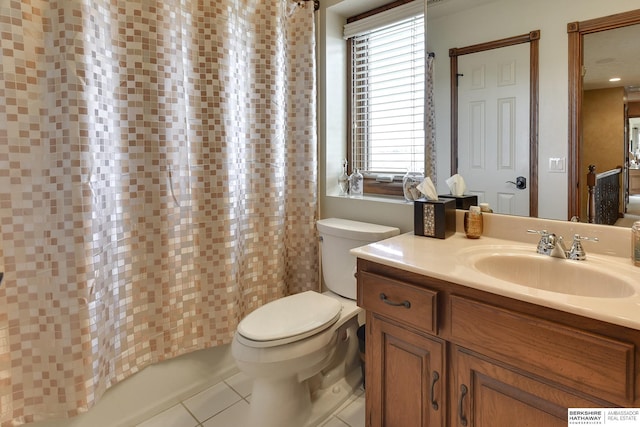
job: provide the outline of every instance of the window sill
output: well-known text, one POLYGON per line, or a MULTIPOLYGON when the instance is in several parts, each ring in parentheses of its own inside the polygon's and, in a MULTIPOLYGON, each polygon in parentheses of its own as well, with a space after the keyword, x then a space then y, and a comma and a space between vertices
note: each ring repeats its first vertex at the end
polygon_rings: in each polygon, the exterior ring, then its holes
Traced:
POLYGON ((402 180, 397 180, 395 179, 391 182, 380 182, 373 178, 365 177, 364 181, 364 190, 365 194, 376 196, 380 195, 381 196, 400 197, 404 200, 403 185, 402 180))
POLYGON ((402 205, 412 205, 413 203, 405 200, 404 197, 392 196, 377 195, 371 194, 366 194, 365 196, 356 196, 358 197, 350 196, 330 195, 326 196, 337 199, 342 199, 347 200, 375 202, 395 204, 402 205))

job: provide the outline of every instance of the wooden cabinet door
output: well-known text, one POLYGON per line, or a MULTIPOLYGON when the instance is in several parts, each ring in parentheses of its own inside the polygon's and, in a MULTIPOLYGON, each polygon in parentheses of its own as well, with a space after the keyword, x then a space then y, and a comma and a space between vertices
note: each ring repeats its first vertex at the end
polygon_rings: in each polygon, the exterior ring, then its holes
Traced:
POLYGON ((368 312, 367 317, 366 356, 366 427, 411 427, 444 426, 446 418, 445 354, 445 344, 435 337, 411 331, 368 312))
POLYGON ((458 427, 557 427, 567 427, 568 408, 603 407, 612 406, 604 402, 593 400, 573 394, 567 389, 557 387, 550 383, 538 380, 515 368, 497 364, 481 356, 460 347, 452 346, 451 364, 453 375, 451 387, 451 425, 458 427))

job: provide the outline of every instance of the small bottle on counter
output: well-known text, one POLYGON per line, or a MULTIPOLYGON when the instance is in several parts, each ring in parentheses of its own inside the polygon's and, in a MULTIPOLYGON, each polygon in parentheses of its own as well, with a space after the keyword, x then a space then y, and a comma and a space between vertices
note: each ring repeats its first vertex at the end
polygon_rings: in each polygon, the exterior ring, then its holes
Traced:
POLYGON ((359 169, 355 169, 355 171, 350 175, 349 180, 349 195, 352 197, 357 197, 361 198, 363 195, 363 187, 364 181, 363 176, 359 169))
POLYGON ((631 229, 632 234, 631 239, 631 255, 632 261, 635 266, 640 266, 640 221, 635 221, 631 229))
POLYGON ((470 206, 469 211, 465 212, 464 219, 464 230, 467 238, 474 239, 478 239, 482 235, 483 229, 483 219, 481 210, 479 206, 470 206))

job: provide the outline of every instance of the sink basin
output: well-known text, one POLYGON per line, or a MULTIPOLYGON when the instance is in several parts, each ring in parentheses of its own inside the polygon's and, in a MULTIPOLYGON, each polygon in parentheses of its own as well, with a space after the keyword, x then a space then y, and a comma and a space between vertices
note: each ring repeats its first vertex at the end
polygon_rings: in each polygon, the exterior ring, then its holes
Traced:
POLYGON ((629 297, 635 294, 635 288, 629 278, 610 268, 606 263, 593 260, 581 261, 564 260, 534 253, 511 252, 505 253, 490 251, 486 253, 474 254, 465 258, 472 268, 493 278, 536 289, 563 294, 587 297, 608 298, 622 298, 629 297))

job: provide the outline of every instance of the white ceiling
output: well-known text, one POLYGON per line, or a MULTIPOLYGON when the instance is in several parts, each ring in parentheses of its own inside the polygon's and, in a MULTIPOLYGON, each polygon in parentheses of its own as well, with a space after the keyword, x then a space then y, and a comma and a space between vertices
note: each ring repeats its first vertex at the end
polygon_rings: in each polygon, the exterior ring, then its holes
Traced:
POLYGON ((640 96, 640 38, 640 25, 634 25, 616 29, 584 35, 584 57, 585 73, 583 82, 585 90, 624 86, 630 94, 639 93, 633 97, 640 96), (615 83, 609 82, 610 77, 620 77, 622 81, 615 83))

